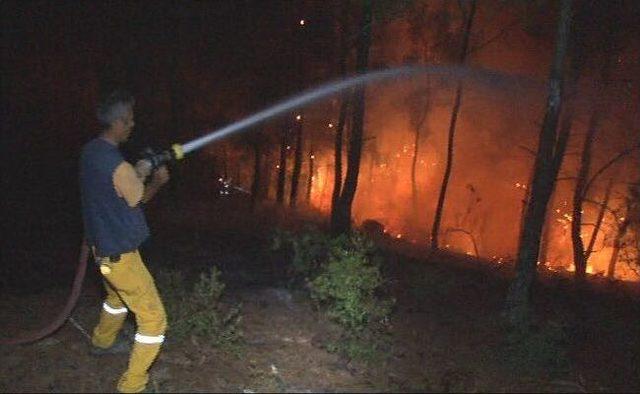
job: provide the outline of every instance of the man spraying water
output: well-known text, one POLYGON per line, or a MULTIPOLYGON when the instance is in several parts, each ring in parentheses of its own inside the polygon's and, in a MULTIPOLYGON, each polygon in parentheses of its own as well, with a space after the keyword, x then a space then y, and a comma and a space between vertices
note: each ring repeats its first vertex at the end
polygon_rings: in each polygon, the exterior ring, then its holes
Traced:
POLYGON ((141 160, 134 167, 123 158, 117 146, 129 139, 134 125, 133 96, 123 91, 114 91, 103 100, 97 108, 97 116, 103 128, 99 136, 89 142, 83 147, 80 164, 80 180, 82 207, 86 241, 99 265, 107 294, 98 324, 93 331, 92 342, 92 354, 96 355, 128 351, 128 343, 116 340, 129 310, 135 314, 137 330, 127 369, 120 379, 117 388, 120 392, 139 392, 145 389, 148 379, 148 369, 158 354, 163 341, 167 323, 165 311, 152 277, 141 258, 138 247, 150 234, 141 206, 152 198, 169 177, 167 168, 163 165, 153 172, 148 160, 141 160), (145 184, 147 177, 152 178, 145 184))

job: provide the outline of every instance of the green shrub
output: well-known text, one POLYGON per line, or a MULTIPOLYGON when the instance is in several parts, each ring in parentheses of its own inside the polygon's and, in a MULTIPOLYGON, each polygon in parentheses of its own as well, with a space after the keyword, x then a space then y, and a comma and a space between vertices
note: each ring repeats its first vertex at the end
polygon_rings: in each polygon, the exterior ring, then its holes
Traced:
POLYGON ((342 240, 333 244, 329 254, 329 261, 318 276, 310 282, 311 296, 318 304, 327 307, 328 315, 352 333, 364 330, 371 322, 387 319, 394 301, 390 299, 383 299, 378 295, 383 283, 378 264, 375 262, 372 243, 361 235, 356 233, 346 242, 342 240))
POLYGON ((189 336, 193 336, 204 339, 211 345, 230 349, 230 346, 236 345, 242 337, 242 333, 240 329, 241 315, 241 304, 225 308, 219 303, 226 286, 220 280, 220 271, 214 266, 207 274, 201 273, 198 280, 189 292, 183 276, 179 271, 161 271, 156 276, 164 301, 168 316, 170 337, 179 340, 189 336))
POLYGON ((288 271, 293 280, 298 280, 313 277, 317 274, 321 267, 328 259, 330 250, 335 246, 346 242, 346 237, 344 236, 333 238, 313 226, 307 226, 301 234, 295 234, 285 230, 277 229, 272 240, 272 250, 283 250, 290 254, 290 263, 288 271))
POLYGON ((380 254, 375 248, 373 242, 360 233, 333 237, 313 227, 307 227, 304 232, 298 234, 278 229, 273 237, 272 250, 284 251, 288 254, 289 266, 288 271, 293 281, 299 283, 303 279, 316 306, 325 310, 328 316, 339 324, 343 331, 339 339, 327 344, 328 350, 359 361, 370 362, 381 357, 380 347, 382 339, 380 334, 384 329, 395 300, 382 296, 384 280, 380 270, 381 264, 380 254))

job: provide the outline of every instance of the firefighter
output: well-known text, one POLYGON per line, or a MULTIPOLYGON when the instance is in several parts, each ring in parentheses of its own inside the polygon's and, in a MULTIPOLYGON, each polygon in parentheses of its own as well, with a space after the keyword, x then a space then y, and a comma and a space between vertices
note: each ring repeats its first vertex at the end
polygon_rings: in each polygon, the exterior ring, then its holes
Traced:
POLYGON ((134 98, 125 91, 117 90, 104 98, 98 105, 97 116, 102 128, 99 136, 86 144, 83 148, 80 161, 80 179, 81 197, 86 240, 100 269, 107 295, 104 301, 99 321, 93 332, 92 341, 92 354, 102 354, 128 351, 129 345, 117 338, 128 312, 134 312, 137 327, 127 369, 118 381, 117 389, 121 392, 140 392, 145 390, 149 378, 148 370, 159 353, 167 325, 165 310, 152 277, 141 258, 138 247, 150 234, 142 208, 169 179, 168 169, 163 166, 153 172, 147 161, 140 161, 133 166, 123 158, 118 146, 129 139, 134 125, 134 98))

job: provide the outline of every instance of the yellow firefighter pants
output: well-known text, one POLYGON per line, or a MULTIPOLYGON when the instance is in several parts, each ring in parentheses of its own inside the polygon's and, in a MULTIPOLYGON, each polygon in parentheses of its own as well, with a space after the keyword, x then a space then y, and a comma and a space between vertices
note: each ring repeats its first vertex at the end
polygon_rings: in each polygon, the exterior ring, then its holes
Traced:
POLYGON ((108 348, 113 344, 119 331, 122 327, 127 311, 131 310, 135 315, 137 327, 134 344, 129 361, 128 368, 120 379, 117 388, 121 392, 139 392, 144 390, 148 381, 148 370, 158 354, 163 341, 167 325, 166 316, 164 308, 153 279, 143 262, 138 251, 121 254, 120 262, 110 262, 108 258, 101 259, 101 271, 105 280, 105 286, 107 293, 98 325, 94 329, 92 340, 95 347, 108 348))

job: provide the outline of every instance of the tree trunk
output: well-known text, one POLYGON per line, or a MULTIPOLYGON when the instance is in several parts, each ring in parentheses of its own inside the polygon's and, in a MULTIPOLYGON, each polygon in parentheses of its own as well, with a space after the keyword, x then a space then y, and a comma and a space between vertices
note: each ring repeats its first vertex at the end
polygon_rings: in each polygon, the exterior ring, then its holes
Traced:
POLYGON ((543 225, 543 233, 541 237, 541 241, 538 260, 541 264, 545 264, 548 262, 548 258, 549 246, 553 221, 550 220, 551 216, 550 212, 554 212, 548 210, 546 216, 545 221, 543 225))
POLYGON ((254 174, 252 183, 251 188, 251 207, 250 205, 251 212, 255 212, 255 209, 260 198, 259 193, 260 193, 261 173, 262 164, 261 155, 261 144, 258 142, 254 142, 253 146, 254 156, 254 174))
POLYGON ((314 163, 315 159, 313 147, 311 147, 309 153, 309 158, 308 177, 307 181, 306 200, 307 204, 310 204, 311 198, 312 186, 313 188, 314 173, 315 169, 314 168, 314 163))
POLYGON ((597 97, 593 103, 592 111, 583 146, 580 165, 573 197, 573 212, 571 226, 571 231, 575 271, 575 279, 579 281, 584 280, 586 275, 587 261, 588 257, 585 252, 584 245, 581 235, 582 221, 583 200, 587 197, 587 178, 589 174, 591 165, 592 149, 596 133, 599 129, 605 104, 603 100, 604 91, 607 84, 608 76, 609 63, 612 53, 605 55, 602 65, 597 97))
POLYGON ((545 218, 547 205, 555 184, 558 169, 561 162, 557 155, 564 156, 564 151, 555 145, 558 138, 556 131, 561 107, 563 66, 566 53, 571 20, 571 0, 562 0, 561 11, 558 23, 555 54, 551 71, 546 114, 541 129, 534 167, 534 171, 529 202, 525 214, 516 264, 516 275, 510 286, 506 301, 506 307, 505 316, 511 324, 522 327, 527 323, 530 317, 530 299, 531 287, 536 275, 537 260, 540 244, 541 233, 545 218))
MULTIPOLYGON (((431 234, 431 248, 435 250, 439 248, 438 241, 438 237, 443 213, 446 194, 452 168, 453 161, 454 143, 455 130, 461 102, 462 94, 462 85, 459 81, 456 91, 456 94, 449 127, 447 150, 447 158, 445 170, 441 186, 436 209, 431 234)), ((464 64, 467 56, 470 35, 473 21, 476 9, 476 1, 474 0, 471 4, 469 15, 466 20, 462 46, 459 59, 460 64, 464 64)))
POLYGON ((278 205, 284 205, 285 185, 286 178, 287 160, 287 144, 288 136, 289 120, 286 120, 283 125, 282 136, 280 146, 280 154, 278 168, 278 179, 276 199, 278 205))
POLYGON ((303 119, 302 117, 295 123, 295 132, 296 138, 295 155, 291 181, 290 199, 289 202, 291 208, 295 208, 297 203, 298 189, 300 176, 302 167, 303 155, 303 125, 302 123, 303 119))
POLYGON ((594 248, 598 233, 601 227, 610 198, 612 188, 613 184, 613 179, 610 179, 605 190, 604 198, 598 214, 592 234, 588 245, 586 250, 584 254, 585 255, 585 259, 587 262, 592 253, 594 248))
MULTIPOLYGON (((416 178, 417 168, 421 130, 423 126, 429 111, 429 102, 427 97, 425 103, 425 107, 421 109, 423 111, 420 116, 415 126, 414 151, 413 154, 411 172, 412 198, 412 201, 414 212, 417 212, 418 203, 417 190, 417 185, 416 178)), ((418 217, 415 214, 414 217, 418 217)))
POLYGON ((576 185, 573 196, 573 208, 571 226, 571 234, 573 249, 573 254, 575 269, 574 274, 576 280, 583 280, 586 274, 587 263, 584 251, 584 245, 581 232, 582 224, 582 205, 583 193, 590 166, 591 154, 591 150, 596 130, 593 126, 595 115, 592 114, 591 123, 586 134, 581 157, 581 162, 577 178, 576 185))
MULTIPOLYGON (((357 187, 362 147, 362 141, 364 124, 365 104, 365 87, 361 86, 355 89, 353 103, 354 107, 353 116, 353 126, 350 135, 347 161, 347 171, 343 188, 337 206, 336 214, 332 226, 333 233, 348 233, 351 229, 351 210, 357 187)), ((357 73, 362 74, 366 73, 368 66, 369 49, 371 44, 372 4, 372 0, 363 0, 363 16, 361 26, 361 33, 357 44, 356 67, 357 73)))
MULTIPOLYGON (((342 160, 344 133, 349 103, 349 94, 345 93, 341 95, 341 100, 338 123, 335 131, 334 154, 334 179, 331 206, 331 228, 334 233, 338 232, 337 226, 339 211, 339 202, 342 189, 342 160)), ((347 59, 348 54, 347 37, 347 16, 348 8, 342 1, 342 13, 339 31, 340 38, 339 63, 339 75, 342 76, 346 75, 347 59)))
POLYGON ((610 280, 615 279, 615 269, 620 250, 622 247, 622 241, 626 233, 629 226, 630 222, 629 220, 624 220, 619 226, 613 244, 613 248, 611 257, 608 265, 607 276, 610 280))
POLYGON ((456 95, 449 128, 447 148, 447 157, 444 175, 440 190, 431 233, 431 248, 435 250, 439 247, 438 242, 438 238, 444 207, 445 198, 453 162, 453 148, 456 125, 461 99, 462 91, 462 87, 460 84, 456 91, 456 95))
POLYGON ((338 233, 337 225, 340 209, 339 207, 343 184, 342 177, 343 168, 342 163, 343 150, 344 132, 346 124, 346 120, 349 104, 349 98, 345 93, 342 97, 338 122, 336 129, 336 132, 334 146, 334 177, 331 207, 331 227, 334 233, 338 233))

